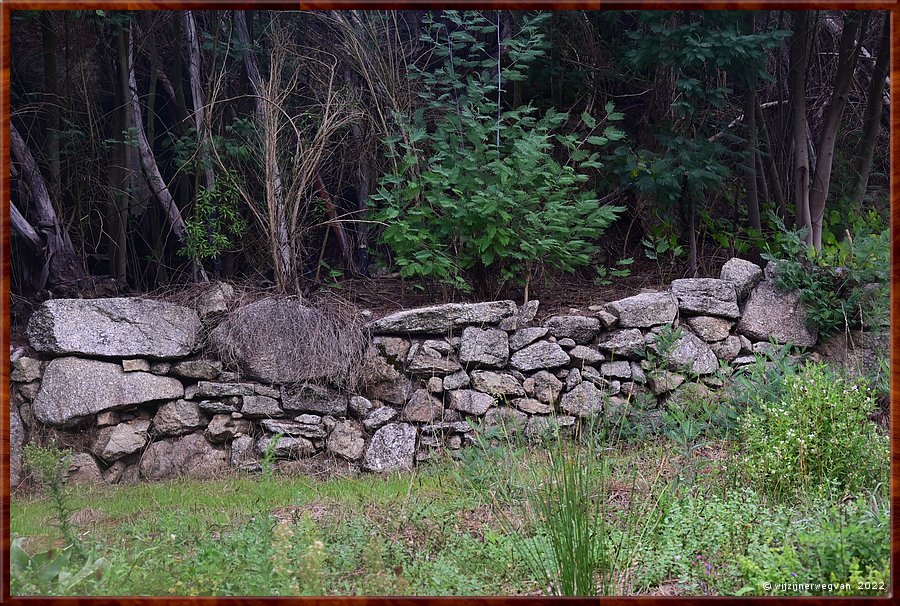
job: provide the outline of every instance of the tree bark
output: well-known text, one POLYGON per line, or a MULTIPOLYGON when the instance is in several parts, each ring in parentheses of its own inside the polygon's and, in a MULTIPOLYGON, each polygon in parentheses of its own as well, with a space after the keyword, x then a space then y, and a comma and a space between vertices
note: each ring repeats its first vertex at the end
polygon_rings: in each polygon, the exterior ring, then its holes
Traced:
POLYGON ((889 66, 890 44, 890 17, 886 16, 883 24, 881 37, 876 56, 876 60, 867 93, 867 102, 864 114, 863 127, 863 134, 858 146, 853 174, 857 176, 851 199, 854 207, 861 207, 866 190, 872 166, 875 147, 881 122, 884 89, 889 66))
POLYGON ((764 173, 768 173, 768 183, 769 193, 773 194, 778 214, 783 220, 786 213, 786 206, 780 176, 776 162, 771 138, 766 120, 760 107, 757 104, 756 111, 756 118, 760 136, 759 139, 761 144, 760 151, 760 158, 764 173))
POLYGON ((76 252, 68 234, 60 222, 53 205, 47 185, 37 166, 36 162, 30 150, 14 125, 10 123, 10 143, 11 155, 20 164, 20 174, 30 192, 33 214, 36 220, 37 230, 42 233, 46 242, 45 252, 48 270, 48 283, 52 286, 63 286, 69 283, 77 283, 88 276, 83 261, 76 252))
POLYGON ((49 181, 51 198, 59 203, 61 199, 61 179, 59 142, 60 120, 60 100, 57 72, 57 38, 52 21, 52 13, 45 11, 41 13, 40 22, 42 38, 45 95, 44 102, 47 108, 47 126, 44 142, 44 149, 49 159, 50 176, 49 181))
POLYGON ((856 35, 859 24, 859 15, 855 12, 850 12, 845 20, 839 47, 838 67, 829 104, 825 114, 824 123, 813 177, 809 194, 811 243, 817 251, 821 251, 823 219, 830 183, 830 179, 836 141, 842 115, 856 62, 856 35))
POLYGON ((811 244, 809 192, 809 159, 807 143, 807 135, 806 100, 805 95, 808 43, 808 15, 804 12, 798 11, 793 14, 794 22, 794 35, 791 45, 791 66, 790 70, 791 90, 791 103, 793 111, 792 125, 794 154, 794 184, 795 226, 799 228, 808 228, 807 243, 811 244))
POLYGON ((746 202, 750 227, 755 230, 761 230, 761 222, 760 218, 756 163, 757 152, 756 111, 757 103, 755 89, 749 85, 744 96, 744 108, 746 139, 745 153, 747 157, 745 165, 745 180, 746 202))
POLYGON ((141 164, 148 184, 153 194, 165 215, 174 235, 180 240, 184 238, 185 228, 183 217, 161 174, 145 132, 137 88, 133 57, 133 41, 129 35, 128 44, 128 59, 130 108, 131 116, 137 135, 137 141, 141 164))

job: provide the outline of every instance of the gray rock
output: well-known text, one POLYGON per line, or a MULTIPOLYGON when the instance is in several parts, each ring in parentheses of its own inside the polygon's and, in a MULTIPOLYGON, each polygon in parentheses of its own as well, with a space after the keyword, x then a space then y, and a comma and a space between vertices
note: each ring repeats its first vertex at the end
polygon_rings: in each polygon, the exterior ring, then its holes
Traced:
POLYGON ((589 346, 577 345, 568 351, 572 364, 577 367, 581 367, 596 364, 605 360, 605 356, 594 348, 589 346))
POLYGON ((167 362, 155 362, 150 365, 150 373, 157 375, 164 375, 168 374, 171 369, 171 363, 167 362))
POLYGON ((732 258, 724 264, 720 274, 720 279, 733 283, 739 300, 743 300, 758 283, 762 279, 763 271, 759 266, 751 262, 737 258, 732 258))
POLYGON ((465 371, 460 371, 451 375, 448 375, 443 378, 443 388, 445 391, 449 391, 469 386, 470 384, 470 379, 468 375, 465 371))
POLYGON ((547 335, 549 331, 546 327, 532 327, 528 328, 521 328, 508 338, 509 348, 513 351, 517 351, 539 339, 547 335))
POLYGON ((229 414, 220 414, 214 416, 210 422, 205 432, 206 438, 213 443, 222 443, 234 439, 237 435, 249 433, 250 428, 250 424, 249 420, 243 419, 235 419, 229 414))
POLYGON ((254 418, 278 418, 285 414, 276 399, 265 396, 244 396, 240 412, 247 417, 254 418))
POLYGON ((774 340, 780 344, 790 343, 799 347, 812 347, 817 342, 817 334, 806 326, 806 311, 798 292, 783 293, 778 291, 773 280, 763 280, 750 294, 743 311, 743 315, 735 331, 756 341, 765 341, 774 340))
POLYGON ((45 424, 55 426, 68 426, 104 411, 121 409, 146 402, 175 399, 184 396, 184 388, 177 379, 139 372, 125 373, 119 364, 69 357, 53 359, 47 366, 39 392, 33 403, 32 411, 35 418, 45 424))
POLYGON ((289 412, 304 412, 346 418, 349 404, 347 396, 341 395, 321 386, 310 384, 303 384, 284 389, 282 393, 282 409, 289 412))
POLYGON ((601 323, 602 329, 609 329, 616 325, 618 321, 618 317, 602 308, 596 310, 595 314, 598 319, 601 323))
POLYGON ((734 366, 742 366, 754 363, 756 361, 756 357, 752 355, 743 355, 737 357, 730 362, 734 366))
POLYGON ((550 334, 558 339, 565 338, 571 338, 578 344, 586 344, 592 341, 596 336, 600 330, 600 322, 597 318, 575 315, 563 315, 550 317, 544 324, 549 330, 550 334))
POLYGON ((365 437, 362 429, 357 422, 350 420, 345 420, 337 423, 329 435, 326 444, 326 449, 330 452, 351 461, 355 461, 361 458, 365 450, 365 437))
POLYGON ((504 430, 508 433, 517 433, 523 430, 528 420, 528 415, 514 408, 506 406, 501 406, 490 409, 485 415, 483 422, 483 426, 489 428, 498 427, 504 430))
POLYGON ((426 384, 426 388, 428 392, 437 394, 442 393, 444 389, 443 385, 443 381, 441 377, 430 377, 426 384))
POLYGON ((519 398, 512 401, 513 406, 529 414, 548 414, 553 411, 551 406, 533 398, 519 398))
POLYGON ((758 355, 770 357, 777 354, 781 348, 768 342, 757 342, 752 345, 752 353, 758 355))
POLYGON ((230 445, 230 461, 231 467, 239 468, 246 467, 255 466, 256 460, 254 453, 254 439, 248 435, 243 435, 235 438, 230 445))
POLYGON ((605 377, 612 377, 622 379, 632 379, 632 369, 631 364, 627 361, 614 361, 601 364, 600 371, 601 375, 605 377))
POLYGON ((495 398, 487 394, 472 390, 466 389, 461 389, 449 392, 450 399, 449 402, 450 409, 472 415, 479 416, 484 415, 487 411, 495 402, 495 398))
POLYGON ((673 344, 671 351, 666 353, 664 357, 668 363, 673 369, 698 375, 713 374, 718 368, 718 359, 715 354, 707 344, 692 333, 685 331, 681 337, 673 344))
POLYGON ((646 376, 643 370, 639 364, 635 362, 631 362, 631 380, 636 383, 642 384, 646 382, 646 376))
POLYGON ((537 314, 540 305, 539 300, 534 299, 528 301, 522 305, 518 312, 518 316, 521 323, 526 324, 533 321, 537 314))
POLYGON ((193 310, 166 302, 134 298, 108 298, 104 299, 56 299, 45 301, 32 315, 27 330, 29 341, 36 351, 57 355, 75 354, 89 356, 126 358, 143 357, 162 359, 182 357, 190 354, 197 342, 200 325, 199 317, 193 310))
POLYGON ((269 419, 264 419, 260 423, 264 430, 273 434, 281 434, 294 437, 299 436, 315 439, 325 438, 326 434, 326 430, 321 421, 321 418, 310 415, 304 415, 308 417, 312 416, 313 419, 303 419, 308 421, 315 419, 318 422, 303 422, 269 419))
POLYGON ((581 369, 582 380, 589 381, 602 389, 608 389, 609 381, 603 377, 599 370, 591 366, 587 366, 581 369))
POLYGON ((197 309, 202 318, 215 314, 223 314, 227 311, 229 302, 234 298, 234 290, 232 286, 224 282, 218 282, 211 285, 197 304, 197 309))
POLYGON ((187 360, 175 362, 170 369, 171 374, 178 376, 192 378, 210 380, 214 380, 218 377, 222 370, 222 363, 217 360, 187 360))
POLYGON ((31 383, 18 384, 16 391, 19 395, 22 398, 27 402, 33 402, 40 390, 41 385, 41 381, 32 381, 31 383))
MULTIPOLYGON (((317 451, 312 441, 304 437, 283 435, 277 439, 272 447, 272 451, 275 458, 282 459, 297 459, 312 456, 317 451)), ((257 454, 262 457, 275 439, 275 435, 267 435, 257 441, 256 448, 257 454)))
POLYGON ((11 373, 10 377, 11 381, 23 383, 39 380, 43 375, 44 363, 37 359, 24 356, 18 358, 11 363, 11 373))
POLYGON ((489 371, 473 371, 471 374, 472 388, 476 390, 493 396, 506 398, 524 396, 525 394, 523 387, 516 378, 507 373, 501 373, 489 371))
POLYGON ((22 454, 25 440, 25 433, 18 409, 13 403, 10 403, 10 482, 12 487, 16 487, 22 480, 24 476, 24 467, 22 454))
POLYGON ((890 331, 880 331, 864 332, 854 331, 850 333, 843 332, 832 337, 821 346, 819 350, 824 360, 841 368, 852 376, 873 378, 881 376, 885 369, 881 368, 881 363, 890 360, 890 331))
POLYGON ((636 295, 607 304, 605 310, 615 316, 618 320, 618 325, 623 328, 643 328, 673 322, 678 312, 678 303, 670 292, 649 292, 636 295))
POLYGON ((578 417, 587 417, 596 415, 601 412, 603 404, 603 394, 593 383, 587 382, 582 382, 573 390, 562 395, 560 402, 560 409, 569 414, 578 417))
POLYGON ((68 484, 93 485, 100 485, 104 483, 103 476, 97 463, 93 457, 87 453, 77 453, 72 455, 70 460, 65 479, 68 484))
POLYGON ((401 366, 405 360, 410 348, 410 343, 405 339, 398 337, 389 337, 381 336, 372 338, 372 343, 381 355, 385 357, 390 363, 396 366, 401 366))
POLYGON ((679 310, 686 315, 705 315, 720 316, 734 319, 740 317, 735 287, 732 282, 713 278, 688 278, 674 280, 671 284, 671 290, 678 300, 679 310))
POLYGON ((534 382, 534 397, 545 404, 552 405, 556 403, 562 391, 563 384, 560 380, 550 373, 546 371, 538 371, 532 378, 534 382))
POLYGON ((401 417, 404 421, 423 423, 429 423, 442 418, 444 407, 442 401, 430 394, 427 390, 419 389, 412 396, 402 412, 401 417))
POLYGON ((459 359, 463 364, 472 365, 476 367, 501 368, 505 366, 509 358, 509 349, 507 333, 501 330, 489 328, 483 330, 477 327, 467 327, 463 330, 460 348, 459 359))
POLYGON ((276 398, 280 396, 279 390, 269 387, 252 383, 230 383, 203 381, 197 382, 197 391, 196 396, 203 398, 221 398, 239 396, 243 396, 262 395, 276 398))
POLYGON ((748 354, 752 353, 752 343, 746 336, 742 335, 737 335, 740 340, 740 353, 748 354))
MULTIPOLYGON (((201 400, 198 404, 201 411, 211 414, 229 414, 238 412, 242 406, 243 401, 243 397, 238 396, 222 398, 221 400, 201 400)), ((246 396, 249 397, 257 397, 255 396, 246 396)))
POLYGON ((635 328, 630 328, 608 333, 601 338, 597 346, 600 349, 609 352, 614 359, 639 359, 644 356, 645 346, 645 342, 644 337, 640 330, 635 328))
POLYGON ((451 421, 422 426, 421 431, 422 435, 435 436, 433 435, 456 434, 464 434, 472 432, 473 428, 469 423, 462 421, 451 421))
POLYGON ((197 402, 180 399, 162 404, 153 418, 152 427, 152 433, 157 436, 173 436, 187 434, 206 425, 207 420, 201 412, 197 402))
POLYGON ((441 375, 452 374, 461 370, 462 368, 458 362, 444 357, 437 351, 430 348, 413 345, 410 351, 410 359, 407 369, 410 374, 417 375, 441 375))
POLYGON ((731 329, 734 325, 733 321, 721 318, 710 316, 697 316, 686 318, 685 322, 695 334, 705 341, 710 342, 722 341, 728 337, 731 329))
POLYGON ((388 334, 403 334, 410 333, 441 334, 462 326, 471 325, 498 324, 501 320, 516 314, 516 305, 512 300, 469 304, 463 303, 451 303, 398 312, 375 321, 369 325, 375 335, 388 334))
POLYGON ((149 362, 145 359, 130 359, 126 360, 122 360, 122 367, 124 372, 150 372, 151 366, 149 362))
POLYGON ((534 416, 530 418, 525 428, 525 435, 531 440, 540 440, 546 438, 552 438, 558 435, 565 435, 570 434, 577 420, 574 416, 566 415, 559 415, 557 416, 534 416))
POLYGON ((569 338, 562 338, 557 340, 557 344, 561 347, 565 349, 570 349, 575 347, 576 343, 573 339, 569 338))
POLYGON ((397 418, 398 413, 394 408, 383 406, 374 410, 367 416, 363 422, 364 427, 368 431, 373 431, 383 426, 397 418))
POLYGON ((350 396, 348 410, 351 414, 360 419, 365 418, 374 408, 374 404, 368 399, 358 395, 350 396))
POLYGON ((408 400, 414 389, 412 384, 408 377, 392 365, 384 357, 377 355, 370 355, 365 362, 363 373, 366 395, 372 399, 378 400, 400 406, 404 405, 408 400))
POLYGON ((453 347, 450 343, 443 339, 427 339, 422 344, 422 346, 435 351, 442 356, 449 356, 453 351, 453 347))
POLYGON ((412 469, 416 443, 416 430, 412 425, 401 423, 393 423, 384 426, 375 432, 366 451, 363 463, 363 468, 368 471, 379 472, 386 472, 412 469))
POLYGON ((739 337, 730 334, 725 340, 715 343, 711 343, 710 347, 713 351, 719 360, 729 362, 739 355, 741 348, 741 341, 739 337))
POLYGON ((665 370, 656 370, 648 373, 648 385, 653 393, 658 396, 675 389, 684 382, 685 377, 679 374, 665 370))
POLYGON ((516 352, 511 356, 510 365, 513 369, 523 372, 564 366, 569 363, 570 357, 558 344, 545 341, 539 341, 516 352))
POLYGON ((138 419, 127 423, 121 423, 115 426, 102 428, 97 434, 91 445, 91 451, 105 461, 113 461, 137 452, 143 449, 148 441, 148 429, 150 425, 150 421, 138 419))
POLYGON ((565 390, 570 391, 582 382, 582 377, 580 372, 577 368, 573 368, 565 378, 565 390))

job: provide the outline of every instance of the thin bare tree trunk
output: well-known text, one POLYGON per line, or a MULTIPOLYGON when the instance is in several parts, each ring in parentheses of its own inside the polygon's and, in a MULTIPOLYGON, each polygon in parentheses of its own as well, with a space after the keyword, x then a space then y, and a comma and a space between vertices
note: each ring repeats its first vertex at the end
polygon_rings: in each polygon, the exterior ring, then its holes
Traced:
POLYGON ((52 200, 61 201, 61 179, 59 142, 60 120, 60 110, 59 105, 61 101, 57 76, 57 37, 53 27, 52 14, 48 11, 43 11, 40 18, 43 52, 44 80, 45 96, 44 101, 47 108, 47 114, 48 120, 44 143, 44 148, 49 158, 50 177, 49 182, 52 200))
POLYGON ((872 166, 875 147, 881 122, 884 89, 889 66, 890 50, 890 19, 889 15, 884 18, 881 37, 877 51, 875 64, 867 93, 867 103, 864 115, 863 135, 858 146, 854 166, 854 173, 856 180, 851 200, 856 207, 861 207, 872 166))
POLYGON ((768 174, 768 184, 769 193, 773 193, 777 209, 777 213, 784 219, 786 212, 786 208, 784 194, 778 169, 776 164, 774 151, 766 120, 760 107, 757 104, 756 111, 757 126, 759 130, 761 147, 760 152, 760 160, 763 167, 763 172, 768 174))
MULTIPOLYGON (((235 31, 239 41, 245 50, 243 56, 245 69, 254 94, 257 119, 262 130, 263 148, 263 161, 266 173, 265 183, 267 206, 269 214, 269 236, 276 279, 279 288, 283 290, 293 290, 297 288, 292 249, 288 227, 280 168, 278 164, 277 111, 267 100, 272 100, 264 87, 255 56, 250 47, 251 41, 244 11, 236 10, 234 14, 235 31)), ((273 74, 272 77, 280 78, 280 74, 273 74)))
POLYGON ((36 220, 37 230, 42 233, 46 242, 46 249, 49 284, 55 286, 73 282, 77 283, 88 276, 83 261, 76 252, 68 234, 61 224, 54 208, 47 185, 37 166, 36 162, 30 150, 14 125, 10 123, 10 146, 12 157, 20 164, 20 173, 30 193, 33 213, 36 220))
POLYGON ((744 113, 746 137, 746 143, 745 152, 747 159, 745 166, 745 179, 746 203, 750 225, 752 229, 759 231, 761 227, 757 181, 756 159, 757 153, 756 112, 757 103, 755 90, 750 85, 745 92, 744 99, 744 113))
POLYGON ((133 56, 133 41, 129 35, 128 44, 128 55, 129 89, 131 117, 137 136, 137 141, 141 164, 147 181, 150 188, 167 218, 173 233, 180 240, 184 239, 185 227, 183 218, 159 170, 150 143, 147 138, 141 114, 141 109, 138 95, 133 56))
POLYGON ((828 194, 835 146, 841 118, 847 99, 847 95, 856 63, 856 35, 859 24, 859 15, 851 11, 846 18, 840 40, 838 63, 838 68, 833 87, 832 94, 825 116, 813 179, 811 185, 809 198, 811 235, 811 243, 817 251, 822 249, 822 233, 824 212, 828 194))
POLYGON ((793 109, 794 165, 794 198, 796 222, 796 228, 808 228, 807 243, 812 244, 811 233, 809 197, 809 159, 807 143, 808 128, 806 114, 806 101, 805 94, 808 42, 808 17, 805 12, 797 11, 794 15, 794 35, 791 45, 791 104, 793 109))

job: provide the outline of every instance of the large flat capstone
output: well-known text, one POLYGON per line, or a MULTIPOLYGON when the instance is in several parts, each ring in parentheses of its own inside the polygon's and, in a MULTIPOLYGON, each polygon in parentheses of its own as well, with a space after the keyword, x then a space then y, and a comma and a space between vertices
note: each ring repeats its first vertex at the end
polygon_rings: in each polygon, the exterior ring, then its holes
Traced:
POLYGON ((194 348, 198 338, 200 323, 197 313, 189 308, 161 301, 136 298, 111 298, 107 299, 59 299, 45 301, 32 316, 27 327, 29 342, 37 351, 57 355, 73 354, 104 357, 139 357, 163 359, 187 356, 194 348))
POLYGON ((179 399, 185 395, 183 385, 176 379, 144 372, 123 372, 121 364, 70 357, 53 359, 48 365, 39 391, 33 403, 32 412, 37 421, 54 426, 65 426, 74 424, 88 417, 105 411, 125 408, 150 401, 179 399))
POLYGON ((678 302, 670 292, 651 292, 636 295, 607 304, 605 309, 618 318, 619 326, 623 328, 644 328, 672 322, 675 318, 678 310, 678 302))
POLYGON ((370 328, 374 334, 429 333, 433 334, 446 332, 453 328, 469 325, 495 324, 517 312, 516 304, 511 300, 468 304, 462 303, 451 303, 398 312, 372 322, 370 328))

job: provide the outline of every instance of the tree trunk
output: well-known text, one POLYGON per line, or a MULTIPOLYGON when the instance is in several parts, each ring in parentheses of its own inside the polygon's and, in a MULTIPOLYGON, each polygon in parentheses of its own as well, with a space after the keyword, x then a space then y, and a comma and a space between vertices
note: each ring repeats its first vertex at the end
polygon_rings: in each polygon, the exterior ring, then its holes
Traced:
POLYGON ((756 110, 757 104, 756 93, 752 86, 748 86, 744 96, 744 111, 746 138, 745 152, 747 159, 745 166, 745 180, 746 202, 750 227, 755 230, 761 230, 756 163, 757 153, 756 110))
POLYGON ((809 194, 811 242, 818 252, 822 249, 822 233, 824 212, 828 194, 835 146, 843 110, 846 104, 848 92, 856 62, 856 35, 859 23, 859 15, 855 12, 850 12, 846 18, 840 40, 838 63, 838 67, 829 104, 825 114, 824 123, 813 177, 809 194))
POLYGON ((172 196, 160 172, 145 132, 137 88, 133 56, 133 41, 129 35, 128 44, 128 57, 130 108, 131 116, 137 136, 137 143, 142 167, 148 184, 165 215, 174 235, 180 240, 184 238, 185 226, 181 213, 172 196))
POLYGON ((857 177, 851 198, 853 206, 861 208, 872 166, 875 147, 881 122, 881 116, 883 104, 883 94, 889 66, 890 46, 890 17, 885 15, 881 38, 876 56, 876 63, 871 78, 867 93, 867 103, 864 115, 863 134, 858 146, 853 174, 857 177))
POLYGON ((61 179, 59 142, 60 120, 60 99, 57 72, 57 38, 52 21, 52 13, 45 11, 40 13, 40 22, 42 37, 45 96, 44 101, 47 108, 47 126, 44 142, 44 149, 49 160, 50 176, 49 180, 51 199, 55 200, 58 205, 61 201, 61 179))
POLYGON ((809 192, 809 159, 807 143, 807 126, 805 93, 808 43, 808 15, 804 12, 798 11, 793 14, 794 22, 794 34, 791 45, 791 67, 790 71, 791 87, 791 103, 793 111, 793 120, 794 174, 793 183, 794 187, 795 225, 798 229, 804 227, 808 229, 807 243, 811 244, 809 192))
MULTIPOLYGON (((244 11, 236 10, 234 14, 235 32, 244 50, 243 56, 245 69, 255 97, 256 116, 262 132, 263 148, 263 162, 266 173, 265 179, 266 199, 268 211, 268 232, 277 285, 282 291, 295 290, 300 286, 296 283, 292 247, 287 222, 287 214, 284 200, 281 174, 278 162, 278 122, 277 109, 272 107, 270 97, 264 87, 255 56, 252 51, 250 36, 244 11)), ((279 73, 271 77, 280 77, 279 73)))
POLYGON ((73 282, 77 284, 88 276, 83 261, 76 252, 68 234, 58 220, 45 180, 39 171, 34 157, 14 125, 10 123, 10 143, 11 155, 20 164, 20 173, 30 193, 32 201, 32 213, 36 220, 37 231, 43 234, 46 244, 45 252, 48 270, 48 283, 52 286, 63 286, 73 282))
POLYGON ((760 159, 763 169, 763 174, 767 173, 768 188, 769 192, 774 197, 778 215, 783 219, 786 213, 786 208, 783 189, 779 173, 775 159, 772 142, 766 120, 759 105, 756 106, 756 118, 759 131, 761 145, 760 152, 760 159))
MULTIPOLYGON (((197 26, 191 10, 185 10, 184 15, 184 29, 187 47, 191 95, 194 114, 194 125, 198 136, 199 162, 203 179, 202 184, 206 191, 212 191, 215 187, 215 177, 210 156, 209 137, 211 128, 206 110, 201 77, 201 56, 197 26)), ((211 243, 215 239, 214 223, 217 209, 213 208, 211 215, 211 221, 208 227, 208 236, 211 243)), ((213 265, 216 271, 220 271, 221 263, 218 254, 213 259, 213 265)))

